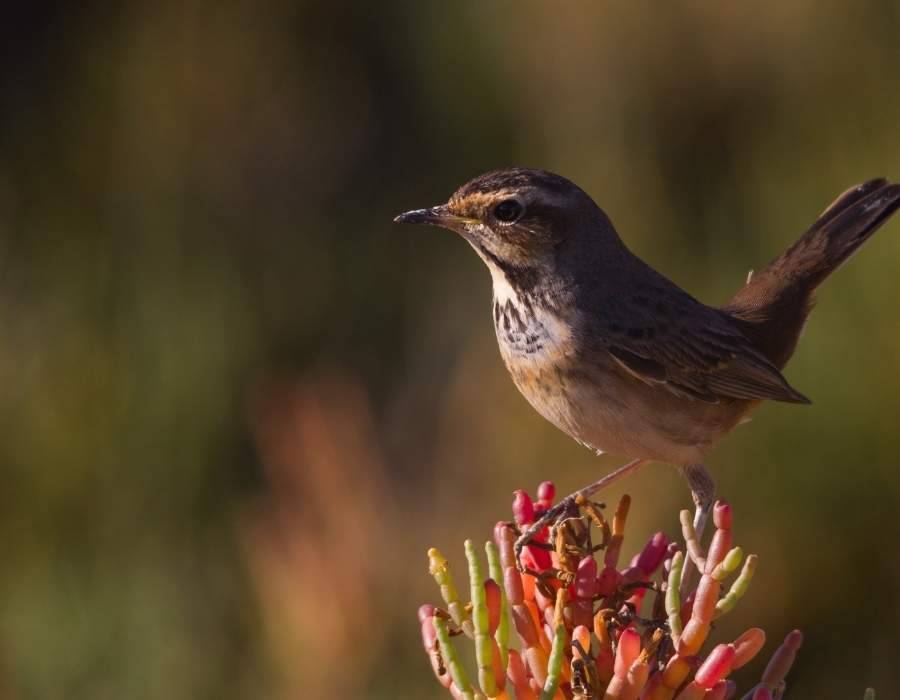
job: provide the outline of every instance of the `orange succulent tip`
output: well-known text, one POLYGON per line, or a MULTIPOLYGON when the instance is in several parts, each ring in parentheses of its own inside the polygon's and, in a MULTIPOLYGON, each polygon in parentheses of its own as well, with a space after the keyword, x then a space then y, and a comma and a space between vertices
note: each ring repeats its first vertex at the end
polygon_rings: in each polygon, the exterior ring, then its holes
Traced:
POLYGON ((759 628, 750 628, 738 637, 733 643, 736 651, 733 666, 734 669, 738 669, 753 659, 765 644, 766 636, 764 631, 759 628))
POLYGON ((573 650, 573 657, 585 660, 585 656, 581 652, 578 647, 573 644, 577 641, 586 654, 590 655, 590 631, 585 625, 578 625, 572 630, 573 650))
POLYGON ((632 665, 640 654, 641 646, 641 639, 637 631, 632 628, 625 628, 620 635, 615 660, 615 675, 620 678, 625 676, 632 665))
POLYGON ((620 499, 613 517, 612 534, 614 535, 623 536, 625 524, 629 512, 631 501, 630 495, 624 494, 620 499))
POLYGON ((713 518, 715 526, 720 529, 730 530, 732 526, 732 509, 729 503, 725 501, 720 500, 715 503, 713 511, 713 518))

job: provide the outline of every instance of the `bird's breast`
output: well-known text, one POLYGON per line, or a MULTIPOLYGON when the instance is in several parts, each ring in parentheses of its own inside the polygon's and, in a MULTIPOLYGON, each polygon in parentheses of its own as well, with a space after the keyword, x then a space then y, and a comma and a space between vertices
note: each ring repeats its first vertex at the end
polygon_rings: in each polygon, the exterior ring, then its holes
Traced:
POLYGON ((573 349, 572 328, 553 310, 542 304, 540 300, 517 297, 494 298, 493 313, 495 329, 502 356, 510 369, 527 368, 532 371, 547 371, 571 356, 573 349))
POLYGON ((567 379, 575 354, 572 328, 557 311, 539 298, 516 295, 499 295, 495 293, 493 308, 493 317, 500 353, 518 389, 539 413, 566 432, 574 434, 573 405, 567 379))

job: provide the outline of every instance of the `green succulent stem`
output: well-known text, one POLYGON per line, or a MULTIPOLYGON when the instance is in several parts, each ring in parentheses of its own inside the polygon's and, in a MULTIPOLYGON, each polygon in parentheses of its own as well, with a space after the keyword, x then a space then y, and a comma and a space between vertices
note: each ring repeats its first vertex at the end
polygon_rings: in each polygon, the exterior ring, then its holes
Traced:
POLYGON ((756 554, 752 554, 747 556, 742 569, 739 575, 732 584, 728 591, 716 604, 715 618, 721 617, 731 611, 748 590, 756 569, 758 558, 756 554))
POLYGON ((443 661, 449 671, 454 684, 466 700, 474 700, 474 694, 465 669, 461 662, 451 641, 449 631, 446 620, 438 616, 434 616, 433 622, 443 661))
POLYGON ((552 700, 558 689, 561 677, 562 665, 565 660, 566 632, 565 626, 561 624, 556 627, 549 658, 546 680, 540 695, 540 700, 552 700))
POLYGON ((676 643, 682 631, 681 612, 681 603, 680 592, 684 562, 684 554, 679 551, 674 554, 668 578, 665 602, 665 606, 668 617, 671 636, 676 643))
POLYGON ((429 571, 440 588, 441 595, 454 622, 458 627, 463 627, 463 623, 469 619, 468 613, 460 601, 458 594, 447 560, 439 550, 435 548, 428 549, 429 571))
POLYGON ((481 563, 472 541, 467 539, 464 544, 466 557, 468 561, 469 569, 470 590, 476 659, 478 670, 479 685, 484 693, 489 697, 495 695, 497 690, 492 664, 492 642, 489 632, 489 620, 484 583, 484 576, 481 563))

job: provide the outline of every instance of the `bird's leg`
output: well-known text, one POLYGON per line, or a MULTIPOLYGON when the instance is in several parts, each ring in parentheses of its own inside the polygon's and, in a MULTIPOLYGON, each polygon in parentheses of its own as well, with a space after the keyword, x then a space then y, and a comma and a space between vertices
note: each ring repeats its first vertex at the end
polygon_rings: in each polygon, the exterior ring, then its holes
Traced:
POLYGON ((515 543, 515 552, 517 565, 522 571, 521 554, 523 549, 541 529, 571 511, 577 511, 578 504, 594 494, 635 470, 649 460, 635 459, 593 483, 571 494, 547 510, 519 536, 515 543))
MULTIPOLYGON (((701 540, 703 532, 715 499, 715 483, 708 471, 702 464, 693 464, 681 467, 682 473, 688 482, 695 505, 695 511, 693 523, 697 541, 701 540)), ((684 565, 681 590, 683 596, 688 592, 693 572, 696 567, 692 566, 693 560, 687 555, 684 565)))

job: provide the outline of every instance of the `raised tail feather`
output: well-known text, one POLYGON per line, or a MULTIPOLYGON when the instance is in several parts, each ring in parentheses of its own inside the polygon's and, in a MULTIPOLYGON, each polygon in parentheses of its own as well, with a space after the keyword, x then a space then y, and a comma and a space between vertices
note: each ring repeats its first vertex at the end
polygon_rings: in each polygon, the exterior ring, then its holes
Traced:
POLYGON ((830 274, 843 264, 900 206, 900 185, 888 183, 885 179, 875 179, 849 190, 840 196, 819 218, 801 238, 774 262, 805 276, 805 282, 814 289, 830 274))
POLYGON ((879 178, 851 188, 838 197, 799 239, 761 271, 753 274, 746 284, 734 297, 725 310, 741 322, 745 332, 776 366, 782 368, 792 354, 813 301, 813 293, 819 284, 846 261, 900 206, 900 186, 879 178))

